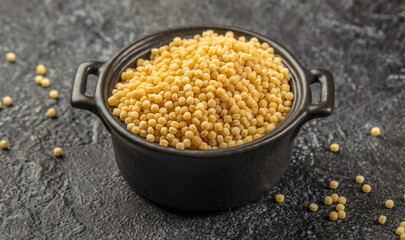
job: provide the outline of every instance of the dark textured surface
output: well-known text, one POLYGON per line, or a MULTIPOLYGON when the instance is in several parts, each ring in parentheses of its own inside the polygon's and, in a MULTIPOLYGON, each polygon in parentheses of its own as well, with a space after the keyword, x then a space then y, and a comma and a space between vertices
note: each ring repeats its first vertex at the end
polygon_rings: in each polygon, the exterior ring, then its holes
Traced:
POLYGON ((14 101, 13 106, 0 109, 0 137, 9 140, 9 151, 0 151, 0 239, 205 239, 267 239, 271 238, 288 239, 399 239, 394 232, 400 221, 405 221, 405 142, 405 3, 401 1, 296 1, 241 1, 231 5, 226 1, 101 1, 31 1, 1 0, 0 5, 0 96, 10 95, 14 101), (199 214, 177 212, 154 205, 132 192, 119 173, 114 162, 109 134, 95 116, 87 112, 70 108, 69 100, 71 82, 76 66, 86 60, 106 60, 128 43, 148 33, 169 27, 194 23, 217 23, 240 26, 261 33, 281 42, 293 52, 305 67, 324 67, 334 73, 336 92, 335 112, 331 117, 306 124, 297 139, 290 168, 280 183, 261 199, 244 207, 223 212, 199 214), (332 208, 320 204, 322 197, 333 192, 327 186, 331 179, 339 180, 340 186, 336 192, 348 198, 347 219, 331 222, 327 217, 332 208), (46 64, 52 84, 48 90, 34 84, 35 67, 39 63, 46 64), (364 194, 353 178, 358 174, 362 174, 373 188, 371 194, 364 194), (17 61, 13 64, 7 63, 4 57, 9 50, 17 53, 17 61), (46 117, 46 109, 51 106, 57 109, 59 116, 52 120, 46 117), (62 146, 65 156, 58 159, 52 156, 53 146, 62 146), (382 127, 382 136, 371 137, 370 128, 375 125, 382 127), (47 97, 50 89, 59 89, 60 99, 55 101, 47 97), (277 205, 273 200, 276 193, 286 194, 286 202, 277 205), (331 142, 340 143, 340 153, 332 153, 327 149, 331 142), (394 199, 396 205, 392 210, 385 209, 383 204, 386 198, 394 199), (320 205, 320 212, 312 213, 306 209, 311 201, 320 205), (389 218, 383 227, 375 221, 381 213, 389 218))

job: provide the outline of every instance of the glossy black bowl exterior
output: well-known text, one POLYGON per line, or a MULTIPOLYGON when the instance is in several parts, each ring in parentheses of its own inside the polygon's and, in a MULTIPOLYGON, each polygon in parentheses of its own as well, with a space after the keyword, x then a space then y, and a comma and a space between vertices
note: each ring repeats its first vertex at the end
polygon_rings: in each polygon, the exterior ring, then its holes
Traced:
POLYGON ((276 42, 262 35, 234 27, 210 25, 177 28, 152 34, 128 45, 107 62, 85 62, 78 67, 74 81, 71 100, 72 107, 89 110, 98 116, 112 135, 113 147, 117 164, 124 177, 137 193, 153 201, 170 207, 188 210, 204 211, 225 209, 243 205, 258 198, 276 184, 287 170, 291 158, 294 139, 303 124, 312 118, 325 117, 332 113, 334 101, 334 91, 333 78, 330 72, 320 69, 308 70, 301 66, 289 51, 276 42), (291 111, 287 117, 275 130, 259 139, 243 145, 226 149, 204 151, 198 150, 180 150, 168 147, 163 147, 156 143, 151 143, 127 130, 124 123, 112 115, 111 110, 107 103, 107 99, 111 94, 112 89, 119 80, 120 74, 126 68, 135 66, 136 59, 148 56, 151 48, 160 46, 168 43, 175 37, 191 37, 207 29, 211 29, 222 34, 228 31, 233 31, 236 36, 256 37, 261 41, 269 43, 289 70, 292 78, 291 83, 295 97, 291 111), (314 82, 321 82, 321 104, 311 104, 311 90, 309 85, 314 82), (90 73, 99 76, 94 96, 85 95, 87 77, 90 73))

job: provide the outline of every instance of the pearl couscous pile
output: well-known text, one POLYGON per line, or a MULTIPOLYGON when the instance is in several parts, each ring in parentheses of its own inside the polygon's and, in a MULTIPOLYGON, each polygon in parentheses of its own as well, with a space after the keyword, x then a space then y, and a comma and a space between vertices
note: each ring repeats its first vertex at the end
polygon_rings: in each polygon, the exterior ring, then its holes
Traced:
POLYGON ((274 56, 274 49, 267 43, 260 43, 256 37, 248 40, 244 37, 235 38, 231 31, 222 36, 209 30, 190 39, 183 39, 176 37, 170 44, 151 50, 150 60, 138 59, 136 68, 128 68, 121 75, 121 82, 117 83, 108 100, 108 104, 113 107, 113 114, 126 123, 128 130, 135 134, 143 137, 150 142, 156 142, 163 146, 170 146, 180 149, 195 149, 206 150, 232 147, 253 141, 270 132, 285 119, 291 108, 294 95, 291 91, 289 82, 290 78, 288 69, 283 66, 281 58, 274 56))

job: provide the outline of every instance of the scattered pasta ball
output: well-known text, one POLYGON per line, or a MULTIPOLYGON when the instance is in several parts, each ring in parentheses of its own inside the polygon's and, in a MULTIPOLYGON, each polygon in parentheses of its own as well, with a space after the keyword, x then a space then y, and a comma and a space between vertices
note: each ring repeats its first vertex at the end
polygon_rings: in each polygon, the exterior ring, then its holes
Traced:
POLYGON ((2 109, 2 103, 0 101, 0 109, 2 109))
POLYGON ((338 152, 339 150, 339 145, 335 143, 333 144, 331 144, 330 147, 331 151, 334 152, 338 152))
POLYGON ((309 206, 310 211, 315 212, 318 210, 318 205, 314 203, 311 203, 309 206))
POLYGON ((337 202, 339 197, 339 195, 335 193, 334 192, 331 196, 333 202, 337 202))
POLYGON ((280 203, 284 202, 285 196, 281 194, 277 194, 275 198, 276 202, 280 203))
POLYGON ((331 197, 330 196, 326 196, 324 199, 324 204, 327 205, 331 205, 332 203, 333 202, 331 197))
POLYGON ((359 175, 355 177, 357 178, 355 179, 357 183, 361 184, 362 183, 363 183, 365 179, 364 178, 363 176, 359 175))
POLYGON ((47 87, 51 86, 49 85, 51 84, 49 79, 47 78, 43 78, 41 81, 41 86, 46 88, 47 87))
POLYGON ((348 200, 344 197, 342 196, 338 198, 338 203, 341 204, 345 205, 347 201, 348 200))
POLYGON ((384 225, 387 219, 387 217, 383 215, 381 215, 378 220, 379 223, 383 225, 383 223, 384 225))
POLYGON ((15 53, 10 52, 6 54, 6 57, 7 61, 11 62, 15 62, 16 58, 16 57, 15 53))
POLYGON ((46 67, 43 65, 41 64, 36 67, 36 72, 40 75, 44 75, 46 72, 46 67))
POLYGON ((58 147, 56 147, 56 149, 55 147, 53 151, 54 155, 54 156, 59 157, 62 155, 62 149, 58 147))
POLYGON ((3 101, 4 105, 9 106, 12 104, 12 98, 8 96, 7 96, 3 98, 3 101))
POLYGON ((34 79, 36 84, 41 85, 41 83, 44 78, 42 75, 37 75, 37 77, 36 75, 34 79))
POLYGON ((364 184, 362 188, 363 192, 368 193, 371 191, 371 186, 367 184, 365 184, 365 186, 364 184))
POLYGON ((371 134, 374 136, 376 136, 380 135, 380 128, 378 127, 373 127, 371 130, 371 134))
POLYGON ((8 145, 6 140, 1 140, 0 143, 0 147, 3 149, 7 149, 8 145))
POLYGON ((336 211, 332 211, 329 216, 329 219, 334 221, 338 219, 338 213, 336 211))
POLYGON ((400 236, 400 240, 405 240, 405 233, 402 233, 400 236))
POLYGON ((49 108, 47 113, 49 117, 53 118, 56 117, 56 110, 53 108, 49 108))
POLYGON ((339 203, 338 205, 337 203, 336 210, 338 211, 342 211, 346 208, 345 207, 344 205, 339 203))
POLYGON ((338 218, 340 219, 344 219, 346 216, 346 212, 342 210, 338 211, 338 218))
POLYGON ((394 206, 394 204, 393 200, 390 199, 385 202, 385 207, 390 209, 391 208, 395 207, 394 206))
POLYGON ((401 224, 399 225, 405 229, 405 221, 404 221, 400 223, 401 224))
POLYGON ((58 91, 57 90, 53 90, 49 92, 49 94, 50 98, 55 99, 59 98, 58 97, 58 91))
POLYGON ((396 234, 399 235, 403 234, 405 232, 405 228, 401 227, 398 227, 396 230, 396 234))
POLYGON ((339 184, 337 181, 331 181, 329 185, 331 189, 337 189, 339 184))
POLYGON ((107 100, 114 116, 125 122, 129 131, 144 138, 149 134, 154 135, 154 141, 160 145, 181 149, 208 150, 236 147, 256 140, 271 132, 287 117, 293 104, 294 96, 289 82, 291 77, 281 58, 276 56, 273 48, 266 43, 260 43, 257 38, 237 38, 231 33, 224 35, 208 30, 192 38, 175 37, 172 42, 166 45, 151 49, 149 57, 145 59, 137 59, 135 68, 127 68, 120 74, 120 81, 115 86, 107 100))

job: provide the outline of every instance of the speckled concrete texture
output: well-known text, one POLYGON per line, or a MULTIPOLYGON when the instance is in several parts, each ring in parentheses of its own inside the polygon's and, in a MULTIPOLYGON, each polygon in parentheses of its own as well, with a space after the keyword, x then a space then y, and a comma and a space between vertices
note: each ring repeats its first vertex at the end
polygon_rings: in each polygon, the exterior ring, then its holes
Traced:
POLYGON ((189 1, 183 0, 163 1, 77 1, 1 0, 0 8, 0 97, 10 95, 14 101, 13 106, 0 109, 0 139, 8 139, 9 150, 0 152, 0 239, 337 239, 399 239, 394 232, 400 221, 405 221, 405 106, 405 3, 401 1, 320 1, 253 1, 189 1), (335 77, 336 96, 335 111, 329 118, 312 121, 303 128, 297 139, 290 168, 279 184, 259 200, 241 208, 212 213, 185 213, 164 208, 151 203, 134 193, 122 178, 115 164, 110 137, 100 121, 89 112, 73 109, 69 103, 72 78, 78 64, 87 60, 107 60, 128 43, 149 33, 169 27, 198 23, 215 23, 239 26, 261 33, 282 43, 294 53, 304 66, 328 68, 335 77), (322 198, 333 191, 348 198, 346 219, 333 222, 327 219, 332 208, 321 204, 322 198), (39 62, 47 66, 51 85, 47 90, 34 83, 35 67, 39 62), (372 192, 366 195, 353 180, 358 173, 364 175, 367 183, 372 186, 372 192), (63 158, 55 158, 51 152, 56 145, 64 148, 63 158), (9 63, 4 59, 7 51, 16 52, 17 62, 9 63), (57 108, 58 117, 50 120, 45 114, 49 107, 57 108), (382 136, 372 137, 369 130, 374 126, 381 126, 382 136), (332 142, 340 143, 340 153, 332 153, 327 149, 332 142), (51 89, 58 89, 60 97, 56 102, 47 96, 51 89), (286 195, 286 201, 281 204, 275 203, 274 197, 278 192, 286 195), (310 202, 318 203, 321 209, 315 213, 307 211, 310 202), (341 182, 337 191, 327 188, 331 179, 341 182), (394 209, 385 209, 384 203, 389 197, 395 201, 394 209), (387 223, 382 226, 376 222, 380 214, 387 215, 387 223))

